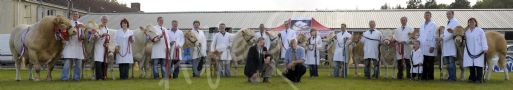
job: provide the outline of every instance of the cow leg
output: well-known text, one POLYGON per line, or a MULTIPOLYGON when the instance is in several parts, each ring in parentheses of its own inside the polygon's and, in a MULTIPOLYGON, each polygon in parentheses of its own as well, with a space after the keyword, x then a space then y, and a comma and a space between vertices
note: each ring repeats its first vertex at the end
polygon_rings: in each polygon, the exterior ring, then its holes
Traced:
POLYGON ((40 65, 38 60, 33 60, 35 61, 33 65, 34 68, 36 73, 35 78, 34 80, 37 81, 41 80, 40 79, 41 65, 41 63, 40 65))
POLYGON ((50 81, 51 79, 52 81, 52 72, 54 68, 54 66, 55 60, 53 60, 48 64, 47 65, 48 69, 47 67, 47 75, 46 80, 50 81))
POLYGON ((96 78, 96 74, 95 76, 96 72, 95 62, 93 59, 89 64, 91 65, 90 70, 91 68, 91 77, 94 81, 96 78))
POLYGON ((21 61, 20 60, 22 59, 17 59, 17 57, 15 56, 13 56, 13 60, 15 61, 16 77, 15 79, 16 81, 20 81, 21 79, 20 73, 21 61))
MULTIPOLYGON (((394 62, 392 64, 393 68, 392 66, 392 72, 393 70, 392 75, 392 79, 397 79, 398 78, 397 75, 399 73, 404 73, 402 72, 398 72, 397 68, 399 64, 398 65, 394 59, 394 62)), ((409 73, 409 72, 408 71, 408 73, 409 73)))
POLYGON ((33 80, 33 72, 32 74, 33 70, 33 67, 34 69, 33 64, 28 64, 28 73, 29 77, 28 75, 29 80, 33 80))
MULTIPOLYGON (((488 63, 488 68, 486 68, 486 71, 485 76, 486 74, 486 80, 485 78, 486 81, 490 80, 491 74, 493 70, 495 65, 497 65, 497 62, 493 61, 490 63, 488 63)), ((489 58, 488 60, 490 60, 489 58)))
POLYGON ((109 72, 111 73, 112 79, 112 80, 116 80, 114 73, 114 62, 110 62, 108 66, 109 66, 109 72))
POLYGON ((134 66, 133 65, 135 64, 131 63, 133 64, 129 64, 129 69, 132 69, 130 70, 131 72, 130 71, 131 77, 129 78, 133 79, 134 77, 134 66))
POLYGON ((460 62, 460 68, 459 66, 460 70, 460 80, 463 81, 465 80, 465 76, 464 71, 465 73, 465 67, 463 65, 463 60, 460 60, 461 64, 460 62))

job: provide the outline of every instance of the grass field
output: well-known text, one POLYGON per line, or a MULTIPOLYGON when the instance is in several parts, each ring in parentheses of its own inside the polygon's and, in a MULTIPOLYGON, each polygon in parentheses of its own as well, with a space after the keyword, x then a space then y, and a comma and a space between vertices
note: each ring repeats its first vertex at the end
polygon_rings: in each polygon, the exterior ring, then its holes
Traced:
MULTIPOLYGON (((358 76, 354 79, 352 68, 348 79, 340 78, 333 78, 331 75, 331 69, 327 67, 323 67, 319 69, 320 77, 314 78, 310 78, 308 72, 305 75, 301 83, 294 84, 290 83, 283 78, 278 76, 271 78, 271 83, 248 83, 246 78, 244 77, 242 68, 239 68, 237 76, 231 77, 221 77, 218 85, 209 85, 209 80, 205 73, 199 78, 192 78, 184 77, 184 74, 191 75, 191 70, 185 70, 181 71, 179 79, 168 81, 168 89, 175 90, 208 90, 212 89, 225 90, 292 90, 296 89, 303 90, 513 90, 513 81, 511 80, 507 81, 503 80, 503 73, 493 73, 492 80, 486 82, 482 84, 469 83, 465 81, 439 81, 439 71, 435 71, 435 80, 431 81, 416 81, 404 80, 384 79, 384 69, 382 68, 381 76, 379 80, 368 80, 363 78, 363 75, 358 76)), ((166 89, 166 85, 160 82, 166 82, 159 80, 138 79, 124 80, 109 80, 101 81, 91 80, 88 76, 80 81, 59 81, 60 69, 57 69, 53 74, 53 81, 33 81, 27 80, 28 75, 26 70, 22 72, 22 81, 15 81, 15 71, 13 70, 0 69, 0 89, 4 90, 82 90, 153 90, 166 89)), ((41 77, 46 77, 46 72, 42 73, 41 77)), ((216 82, 216 77, 212 78, 212 82, 216 82)), ((118 72, 115 72, 116 75, 119 79, 118 72)), ((90 71, 86 71, 87 75, 89 75, 90 71)), ((363 68, 362 70, 360 74, 363 74, 363 68)))

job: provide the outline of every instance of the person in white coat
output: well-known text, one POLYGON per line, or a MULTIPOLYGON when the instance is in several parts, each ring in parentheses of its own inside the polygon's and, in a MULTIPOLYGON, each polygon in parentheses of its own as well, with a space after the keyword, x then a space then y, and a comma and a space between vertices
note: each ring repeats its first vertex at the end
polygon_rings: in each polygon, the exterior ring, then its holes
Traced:
POLYGON ((226 32, 225 27, 226 27, 224 23, 220 23, 222 24, 219 24, 219 32, 214 35, 212 41, 210 51, 219 52, 221 53, 220 58, 219 57, 220 61, 217 66, 220 67, 219 70, 220 75, 228 77, 231 76, 230 71, 230 62, 232 59, 231 53, 232 41, 233 41, 230 33, 226 32))
POLYGON ((297 35, 295 30, 290 29, 289 21, 285 21, 284 24, 284 25, 286 28, 286 29, 280 32, 279 35, 279 36, 281 40, 281 57, 279 57, 283 60, 284 60, 286 52, 286 50, 290 48, 289 41, 296 38, 297 35))
POLYGON ((420 41, 416 40, 412 43, 414 44, 413 47, 414 48, 411 52, 412 67, 410 69, 411 76, 410 80, 414 80, 416 77, 420 78, 422 71, 422 64, 424 59, 424 55, 421 49, 419 49, 420 43, 420 41))
POLYGON ((270 46, 270 41, 271 41, 269 37, 266 33, 267 30, 266 29, 264 25, 265 24, 260 24, 259 27, 260 32, 256 33, 255 34, 255 39, 257 39, 261 37, 264 38, 265 43, 264 48, 265 46, 268 50, 270 46))
POLYGON ((487 40, 485 34, 484 30, 478 26, 477 20, 475 18, 471 18, 468 20, 468 24, 467 28, 468 28, 465 32, 465 36, 466 40, 465 41, 466 46, 463 53, 464 53, 463 59, 463 65, 464 67, 468 67, 470 69, 470 73, 469 80, 476 83, 482 83, 483 71, 485 60, 485 55, 488 50, 487 40))
POLYGON ((64 64, 62 73, 61 80, 66 80, 70 79, 68 78, 71 66, 74 65, 73 78, 73 80, 77 80, 76 81, 80 80, 81 72, 81 66, 82 61, 84 58, 84 49, 82 45, 83 37, 83 33, 82 28, 80 28, 82 25, 82 23, 78 21, 79 17, 79 13, 77 12, 73 12, 71 23, 72 28, 76 28, 77 30, 76 34, 70 36, 69 40, 65 41, 64 42, 64 48, 62 52, 62 57, 64 60, 64 64), (73 61, 73 65, 72 63, 73 61))
POLYGON ((127 19, 122 19, 122 21, 120 23, 122 29, 116 31, 115 39, 116 47, 116 62, 119 66, 120 78, 121 80, 125 80, 129 78, 128 77, 130 66, 133 62, 133 58, 132 43, 134 42, 133 35, 133 31, 128 29, 129 27, 129 23, 127 19))
POLYGON ((322 48, 323 44, 321 38, 317 32, 317 30, 315 29, 311 29, 310 33, 310 37, 308 39, 306 49, 306 60, 305 64, 309 67, 310 73, 310 77, 318 77, 318 69, 320 58, 321 57, 319 53, 322 48))
MULTIPOLYGON (((454 11, 450 10, 446 12, 446 15, 448 19, 448 22, 443 33, 443 37, 440 39, 444 40, 442 42, 442 54, 444 63, 447 64, 447 71, 449 78, 448 76, 447 80, 456 81, 456 66, 455 62, 456 58, 456 51, 457 51, 454 39, 454 36, 452 31, 458 26, 459 26, 459 22, 454 18, 454 11)), ((444 76, 443 78, 445 78, 444 76)))
POLYGON ((407 17, 401 17, 400 21, 401 23, 401 27, 398 27, 394 32, 394 39, 399 43, 395 44, 398 45, 399 49, 397 49, 396 56, 396 65, 398 66, 397 79, 403 79, 403 74, 404 74, 403 70, 406 70, 407 75, 405 76, 410 79, 411 78, 410 71, 411 63, 410 63, 411 61, 409 57, 410 57, 410 51, 412 51, 411 47, 409 46, 407 42, 411 42, 409 40, 408 32, 409 33, 413 32, 413 28, 409 26, 407 26, 407 21, 408 21, 407 17))
POLYGON ((349 51, 349 49, 347 46, 347 44, 348 46, 352 36, 351 33, 347 32, 346 25, 347 24, 341 24, 341 30, 339 33, 338 32, 333 40, 333 41, 335 44, 335 50, 333 56, 333 60, 335 64, 334 70, 333 72, 333 76, 336 77, 343 76, 341 77, 346 78, 347 74, 347 66, 346 66, 348 62, 347 61, 349 58, 349 53, 346 51, 349 51), (339 72, 342 71, 342 73, 339 72))
POLYGON ((94 49, 95 75, 96 80, 104 80, 106 79, 105 62, 108 51, 105 48, 107 47, 104 45, 108 45, 110 43, 110 39, 114 37, 113 36, 111 37, 109 33, 109 28, 107 28, 108 18, 107 16, 103 16, 102 15, 101 20, 100 30, 98 31, 93 35, 93 39, 95 39, 94 49), (106 41, 107 40, 109 41, 106 41))
POLYGON ((153 42, 151 60, 152 58, 153 64, 153 71, 154 79, 159 79, 158 66, 160 63, 161 69, 162 79, 166 79, 165 75, 166 73, 166 61, 168 65, 169 63, 169 62, 165 60, 170 58, 165 55, 171 53, 168 51, 169 47, 169 40, 170 40, 165 27, 163 27, 164 21, 162 17, 158 17, 157 19, 158 25, 154 26, 154 32, 158 35, 155 37, 153 37, 151 41, 153 42))
POLYGON ((379 46, 382 41, 382 33, 376 29, 375 30, 376 23, 375 25, 375 21, 371 20, 372 21, 369 21, 370 30, 368 30, 362 34, 362 37, 360 41, 361 42, 364 44, 364 60, 365 66, 364 73, 365 71, 365 76, 367 79, 371 79, 370 71, 371 65, 374 66, 374 72, 372 76, 373 78, 378 79, 379 75, 379 46))
POLYGON ((434 62, 435 56, 437 52, 435 52, 436 48, 435 46, 436 42, 435 38, 437 27, 437 26, 431 18, 432 16, 431 12, 427 11, 424 14, 424 16, 425 22, 421 24, 419 31, 421 31, 419 33, 420 37, 417 39, 421 42, 420 47, 420 48, 424 53, 424 60, 423 67, 424 71, 422 77, 423 80, 434 80, 434 62))
POLYGON ((193 77, 199 77, 203 68, 203 64, 205 63, 205 58, 207 55, 206 50, 207 52, 207 40, 206 36, 202 30, 200 30, 200 21, 195 20, 193 23, 192 33, 196 35, 194 36, 198 36, 197 37, 198 42, 195 43, 199 43, 199 47, 193 47, 192 50, 191 55, 193 60, 192 61, 193 77))
POLYGON ((178 21, 174 20, 172 22, 172 28, 170 28, 169 35, 168 35, 170 38, 170 44, 169 44, 171 47, 170 53, 171 51, 170 57, 172 61, 169 65, 168 71, 168 75, 171 75, 172 73, 172 78, 174 79, 178 78, 178 77, 180 70, 180 60, 182 60, 182 48, 181 48, 184 44, 184 37, 183 32, 179 29, 178 28, 178 21))

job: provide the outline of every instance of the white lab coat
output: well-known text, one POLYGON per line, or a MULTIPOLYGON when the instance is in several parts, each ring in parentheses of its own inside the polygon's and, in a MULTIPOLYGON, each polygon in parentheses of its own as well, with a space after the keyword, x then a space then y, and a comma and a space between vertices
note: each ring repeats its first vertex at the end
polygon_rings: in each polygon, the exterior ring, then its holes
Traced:
POLYGON ((455 36, 453 34, 448 32, 447 29, 451 28, 454 32, 454 30, 458 25, 459 27, 459 25, 458 21, 454 18, 453 18, 451 19, 450 19, 448 24, 447 25, 444 30, 443 37, 442 57, 443 56, 454 56, 455 58, 456 54, 456 45, 454 44, 455 42, 453 37, 455 36))
POLYGON ((306 57, 305 64, 310 65, 319 65, 320 57, 321 57, 319 53, 322 48, 323 44, 321 38, 317 32, 317 35, 314 37, 312 36, 308 38, 308 40, 306 48, 306 57))
POLYGON ((281 58, 285 58, 285 56, 286 50, 290 48, 289 41, 296 38, 297 35, 295 30, 290 29, 286 29, 280 32, 280 34, 281 37, 280 38, 282 43, 281 46, 282 44, 281 51, 281 58))
POLYGON ((349 48, 347 48, 347 45, 349 45, 349 41, 351 40, 352 35, 346 31, 347 32, 339 32, 336 36, 333 42, 334 42, 335 46, 335 50, 333 56, 333 60, 336 61, 345 61, 347 55, 348 57, 349 53, 345 53, 346 56, 345 57, 344 54, 344 50, 349 51, 349 48), (345 40, 344 42, 344 38, 347 38, 346 42, 345 40))
POLYGON ((470 52, 472 56, 473 55, 477 55, 482 52, 488 50, 487 41, 485 34, 482 28, 476 27, 472 32, 470 29, 465 32, 466 44, 467 45, 463 53, 464 53, 463 64, 464 62, 464 67, 465 67, 473 66, 484 67, 484 63, 485 57, 484 59, 484 54, 480 56, 477 58, 473 59, 470 57, 468 52, 470 52), (470 51, 467 51, 468 50, 470 51))
POLYGON ((207 52, 206 54, 207 48, 207 39, 203 31, 201 30, 194 30, 194 27, 192 30, 193 35, 194 33, 196 37, 197 36, 198 43, 197 41, 198 44, 199 42, 200 47, 199 49, 195 47, 191 50, 193 51, 191 55, 192 57, 192 59, 196 59, 202 57, 207 56, 207 52))
MULTIPOLYGON (((151 59, 166 58, 166 46, 165 41, 166 43, 165 39, 166 40, 165 38, 167 38, 168 41, 167 41, 169 44, 169 40, 170 40, 168 35, 166 35, 164 36, 157 41, 154 42, 152 48, 152 52, 151 59)), ((168 33, 166 29, 163 27, 157 25, 155 26, 154 27, 154 32, 159 36, 163 35, 163 34, 162 30, 163 31, 167 34, 168 33)))
MULTIPOLYGON (((102 37, 102 35, 106 33, 110 35, 109 31, 107 30, 110 30, 106 27, 103 27, 98 31, 97 35, 98 34, 99 36, 97 40, 94 45, 94 61, 104 62, 105 48, 104 46, 105 40, 107 37, 102 37)), ((111 39, 115 38, 113 37, 115 36, 110 36, 111 39)), ((112 42, 110 43, 115 43, 113 42, 112 42)))
MULTIPOLYGON (((75 35, 70 36, 69 40, 67 41, 65 41, 64 48, 62 52, 62 57, 65 58, 83 59, 84 59, 84 50, 81 39, 80 41, 79 38, 79 33, 82 37, 83 33, 81 29, 79 29, 75 35)), ((78 21, 74 21, 72 20, 71 24, 72 28, 76 28, 74 27, 78 24, 83 24, 78 21)))
POLYGON ((175 59, 180 60, 182 60, 182 48, 181 48, 184 44, 185 39, 184 38, 183 32, 179 29, 175 30, 177 31, 170 30, 167 32, 169 33, 167 33, 170 39, 170 42, 168 43, 172 43, 169 45, 171 46, 170 51, 170 59, 175 60, 175 59), (178 58, 177 56, 178 54, 178 58))
POLYGON ((126 32, 121 29, 119 30, 117 30, 115 36, 115 41, 117 48, 119 45, 119 52, 116 56, 116 62, 117 64, 124 63, 133 63, 133 53, 134 51, 132 49, 133 45, 132 44, 134 43, 130 43, 129 45, 129 37, 133 36, 133 31, 131 30, 127 30, 126 32))
POLYGON ((268 35, 264 32, 257 32, 259 33, 255 33, 255 39, 258 40, 258 38, 263 37, 265 42, 264 47, 266 47, 268 50, 270 46, 270 39, 268 35))
POLYGON ((220 32, 213 35, 215 36, 213 37, 210 49, 212 49, 209 51, 217 51, 221 52, 220 60, 232 60, 231 53, 232 53, 231 50, 233 40, 230 33, 226 32, 225 33, 224 35, 220 32))
POLYGON ((420 29, 419 28, 419 33, 420 37, 417 39, 421 42, 420 44, 420 48, 424 53, 424 55, 429 56, 435 56, 437 52, 435 51, 432 52, 434 53, 430 53, 429 50, 432 47, 436 49, 435 44, 436 46, 436 41, 435 41, 437 26, 434 22, 435 21, 430 21, 428 24, 422 23, 420 29))
POLYGON ((422 67, 423 69, 422 65, 420 65, 417 64, 423 63, 424 59, 424 57, 423 53, 421 49, 416 50, 418 51, 413 50, 411 51, 412 53, 411 52, 412 56, 411 54, 412 58, 411 56, 412 63, 412 67, 410 69, 410 73, 422 73, 422 67), (416 67, 413 67, 413 65, 419 65, 416 67))
POLYGON ((379 60, 378 55, 379 51, 379 47, 378 47, 382 40, 382 33, 379 31, 375 29, 374 30, 371 34, 371 32, 372 31, 368 30, 362 34, 363 36, 360 41, 361 42, 364 44, 364 59, 368 59, 370 58, 379 60))
MULTIPOLYGON (((399 27, 394 31, 394 36, 397 42, 401 43, 402 42, 407 42, 411 41, 409 39, 408 33, 409 33, 413 32, 413 28, 408 26, 405 26, 403 30, 403 26, 399 27)), ((410 45, 404 44, 403 45, 403 51, 404 57, 400 54, 400 50, 398 49, 397 48, 396 55, 396 60, 399 60, 405 58, 403 59, 408 59, 410 56, 411 50, 412 52, 412 47, 408 46, 410 45)))

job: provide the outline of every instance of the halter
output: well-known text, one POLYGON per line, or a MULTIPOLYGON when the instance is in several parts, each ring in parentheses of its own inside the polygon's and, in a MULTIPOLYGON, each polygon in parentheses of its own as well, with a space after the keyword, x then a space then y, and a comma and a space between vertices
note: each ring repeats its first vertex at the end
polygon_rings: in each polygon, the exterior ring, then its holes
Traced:
POLYGON ((54 37, 55 35, 55 40, 63 40, 68 41, 69 39, 69 35, 67 29, 61 29, 59 26, 59 24, 54 24, 54 34, 55 32, 54 37))
POLYGON ((243 31, 241 31, 242 33, 242 35, 246 42, 249 43, 251 39, 252 40, 254 37, 255 36, 251 36, 248 38, 245 37, 250 35, 248 35, 243 31))

